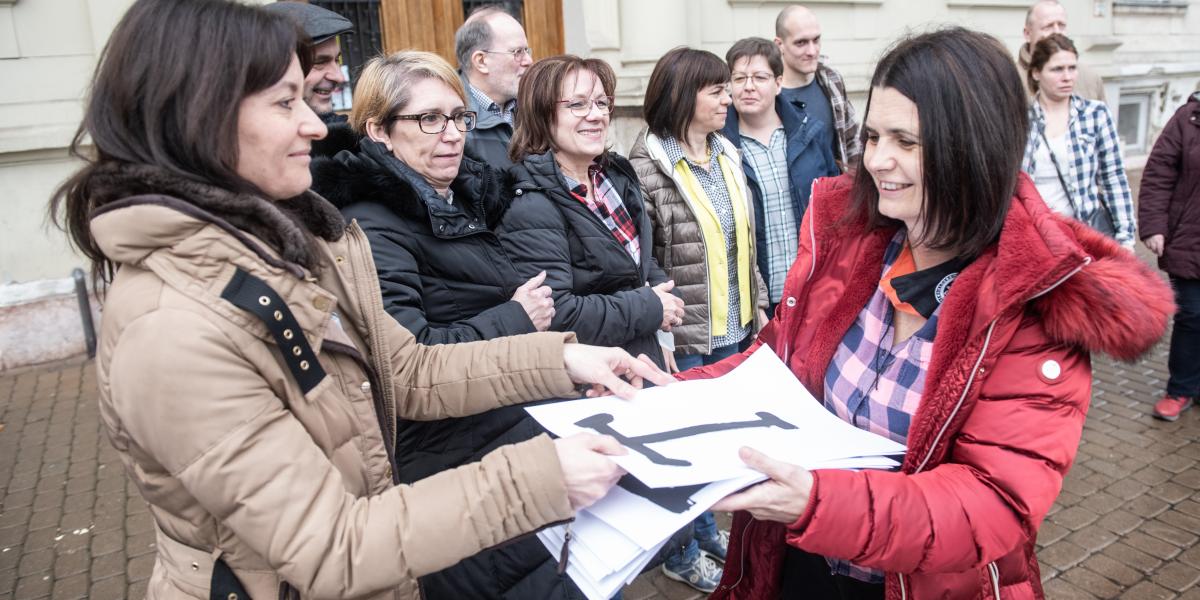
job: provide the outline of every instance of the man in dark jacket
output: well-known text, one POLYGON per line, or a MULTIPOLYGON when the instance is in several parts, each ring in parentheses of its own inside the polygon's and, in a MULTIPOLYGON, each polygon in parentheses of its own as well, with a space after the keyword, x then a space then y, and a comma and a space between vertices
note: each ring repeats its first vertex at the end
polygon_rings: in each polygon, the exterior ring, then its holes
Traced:
POLYGON ((508 155, 508 147, 513 131, 517 91, 520 79, 533 62, 525 32, 520 23, 500 8, 489 6, 472 13, 455 34, 455 50, 464 87, 468 91, 470 109, 478 113, 475 128, 468 137, 465 149, 466 156, 498 168, 505 168, 511 165, 508 155))
POLYGON ((757 258, 759 269, 767 285, 770 299, 768 315, 772 315, 782 295, 783 283, 797 252, 798 230, 808 203, 813 180, 819 177, 839 175, 839 171, 832 152, 830 138, 826 128, 812 126, 807 114, 780 96, 783 68, 781 56, 776 45, 762 38, 746 38, 735 43, 726 54, 726 61, 732 71, 733 107, 729 110, 723 134, 738 147, 755 211, 757 258))
POLYGON ((339 149, 356 144, 358 137, 349 126, 345 115, 334 112, 333 97, 348 81, 342 70, 339 36, 353 32, 353 24, 346 18, 332 11, 310 4, 285 1, 278 1, 264 6, 267 10, 287 15, 301 26, 312 42, 313 64, 305 79, 303 94, 304 100, 309 106, 328 127, 327 137, 312 142, 312 156, 333 156, 339 149))
POLYGON ((1168 365, 1169 375, 1165 396, 1155 404, 1154 415, 1172 422, 1193 404, 1200 393, 1200 266, 1200 92, 1196 92, 1170 119, 1153 148, 1144 170, 1139 198, 1139 227, 1144 244, 1159 257, 1159 266, 1169 274, 1178 308, 1174 321, 1168 365))

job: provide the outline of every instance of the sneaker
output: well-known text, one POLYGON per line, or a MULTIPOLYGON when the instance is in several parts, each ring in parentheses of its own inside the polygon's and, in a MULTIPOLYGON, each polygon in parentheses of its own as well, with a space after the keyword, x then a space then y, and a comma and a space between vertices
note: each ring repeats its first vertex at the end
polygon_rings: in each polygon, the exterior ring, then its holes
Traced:
POLYGON ((701 552, 716 561, 723 564, 726 559, 727 551, 729 540, 729 532, 725 530, 720 530, 718 537, 708 540, 703 540, 697 539, 698 545, 701 552))
POLYGON ((684 583, 701 592, 708 593, 715 591, 722 576, 722 568, 712 559, 701 552, 697 561, 677 571, 671 570, 666 563, 661 568, 667 578, 684 583))
POLYGON ((1192 406, 1193 401, 1190 397, 1166 395, 1160 400, 1156 404, 1154 408, 1154 416, 1167 421, 1175 421, 1179 418, 1180 414, 1192 406))

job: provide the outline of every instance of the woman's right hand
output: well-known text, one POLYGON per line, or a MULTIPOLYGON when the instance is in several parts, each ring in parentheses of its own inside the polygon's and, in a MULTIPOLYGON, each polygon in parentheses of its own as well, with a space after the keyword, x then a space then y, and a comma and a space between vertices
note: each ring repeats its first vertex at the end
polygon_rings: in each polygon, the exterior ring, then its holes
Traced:
POLYGON ((518 287, 511 300, 519 303, 525 311, 537 331, 546 331, 549 327, 555 312, 553 300, 551 296, 552 291, 550 287, 542 285, 546 277, 547 272, 543 271, 518 287))
POLYGON ((670 293, 674 286, 673 279, 659 284, 651 288, 659 299, 662 305, 662 320, 660 326, 661 331, 670 331, 673 327, 681 324, 684 316, 684 304, 683 300, 670 293))
POLYGON ((588 507, 604 496, 626 472, 606 456, 624 455, 628 452, 611 436, 588 433, 581 433, 568 437, 554 440, 570 504, 573 512, 588 507))
POLYGON ((1142 241, 1146 247, 1158 257, 1161 257, 1163 253, 1165 244, 1165 236, 1162 234, 1155 234, 1142 241))

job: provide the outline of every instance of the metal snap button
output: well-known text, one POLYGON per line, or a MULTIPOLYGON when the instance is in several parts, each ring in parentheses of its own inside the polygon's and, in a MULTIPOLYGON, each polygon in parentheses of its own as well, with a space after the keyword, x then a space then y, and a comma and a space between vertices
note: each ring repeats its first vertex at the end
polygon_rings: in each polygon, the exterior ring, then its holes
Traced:
POLYGON ((303 360, 299 362, 299 367, 302 371, 306 371, 309 370, 310 365, 308 361, 304 360, 303 360))
POLYGON ((199 564, 196 562, 192 562, 190 566, 193 571, 198 571, 199 569, 199 564))
POLYGON ((292 351, 293 355, 298 356, 302 355, 302 348, 299 346, 293 346, 292 351))
POLYGON ((369 381, 363 381, 360 386, 361 391, 365 394, 369 394, 371 390, 371 385, 369 381))
POLYGON ((1056 360, 1045 360, 1042 364, 1040 368, 1042 375, 1047 379, 1054 380, 1060 377, 1062 373, 1061 365, 1056 360))
POLYGON ((788 297, 786 300, 786 305, 789 307, 793 307, 795 306, 797 301, 794 297, 788 297))
POLYGON ((260 296, 258 300, 259 302, 262 306, 266 306, 270 305, 270 298, 264 295, 265 296, 260 296))
POLYGON ((287 340, 292 340, 294 336, 293 330, 289 329, 285 329, 282 333, 283 337, 287 340))
POLYGON ((273 316, 276 321, 282 321, 284 316, 282 312, 282 311, 277 310, 273 312, 273 316))

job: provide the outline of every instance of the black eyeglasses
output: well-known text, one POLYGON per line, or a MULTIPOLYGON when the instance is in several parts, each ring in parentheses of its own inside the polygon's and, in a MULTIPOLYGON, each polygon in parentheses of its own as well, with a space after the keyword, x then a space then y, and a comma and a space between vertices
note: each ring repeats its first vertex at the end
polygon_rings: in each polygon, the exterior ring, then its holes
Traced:
POLYGON ((520 61, 523 55, 532 57, 532 49, 528 47, 521 47, 512 50, 504 51, 481 50, 482 52, 492 54, 503 54, 510 55, 515 60, 520 61))
POLYGON ((457 130, 464 133, 471 131, 476 127, 477 114, 473 111, 464 111, 450 115, 434 112, 428 112, 419 114, 399 115, 393 115, 388 121, 403 120, 417 121, 422 132, 428 134, 440 134, 445 130, 448 122, 453 121, 457 130))

